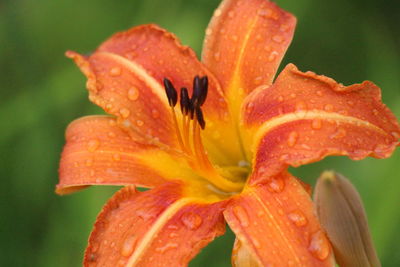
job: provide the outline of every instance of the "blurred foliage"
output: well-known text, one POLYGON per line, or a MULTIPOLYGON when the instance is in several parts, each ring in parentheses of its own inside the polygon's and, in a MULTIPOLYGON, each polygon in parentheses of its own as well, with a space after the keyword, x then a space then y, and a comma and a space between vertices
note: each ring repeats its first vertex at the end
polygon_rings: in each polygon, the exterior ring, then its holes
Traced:
MULTIPOLYGON (((96 187, 65 197, 54 195, 59 157, 64 141, 64 131, 69 122, 83 115, 101 113, 100 109, 89 103, 85 88, 85 79, 72 62, 62 56, 67 49, 88 53, 114 32, 136 25, 153 22, 177 34, 184 43, 191 46, 200 54, 204 30, 213 11, 218 4, 218 0, 165 1, 161 0, 131 1, 87 0, 74 1, 31 0, 0 0, 0 119, 1 123, 0 140, 0 213, 0 266, 80 266, 87 239, 96 216, 105 202, 116 189, 105 187, 96 187)), ((298 17, 298 25, 295 38, 283 63, 294 62, 302 70, 311 70, 334 78, 346 84, 359 82, 365 79, 372 80, 381 86, 384 101, 400 118, 400 34, 399 23, 400 5, 398 1, 347 0, 327 1, 310 0, 288 1, 278 0, 278 4, 298 17)), ((400 150, 389 159, 382 160, 368 159, 355 163, 345 158, 331 158, 319 163, 292 170, 311 184, 323 169, 335 169, 351 179, 364 199, 372 232, 383 266, 400 266, 400 254, 398 250, 400 215, 399 205, 400 201, 400 150)), ((205 249, 190 266, 230 266, 230 255, 234 237, 231 231, 205 249)))

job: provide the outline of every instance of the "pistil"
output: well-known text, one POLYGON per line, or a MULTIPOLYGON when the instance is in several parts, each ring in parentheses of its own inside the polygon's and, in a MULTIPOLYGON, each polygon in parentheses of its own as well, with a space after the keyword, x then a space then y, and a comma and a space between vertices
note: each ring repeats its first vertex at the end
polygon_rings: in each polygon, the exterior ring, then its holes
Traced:
POLYGON ((181 88, 179 97, 180 97, 179 103, 182 116, 181 127, 178 123, 178 120, 175 111, 175 107, 178 101, 178 94, 171 81, 164 77, 164 84, 168 101, 170 107, 177 138, 182 151, 189 164, 195 171, 199 173, 201 177, 220 189, 227 192, 239 192, 243 187, 243 183, 239 182, 234 182, 226 178, 220 174, 210 161, 204 148, 201 137, 201 130, 204 130, 206 125, 201 107, 204 103, 206 99, 208 90, 208 80, 207 76, 202 77, 196 76, 193 81, 193 91, 190 98, 187 88, 181 88))

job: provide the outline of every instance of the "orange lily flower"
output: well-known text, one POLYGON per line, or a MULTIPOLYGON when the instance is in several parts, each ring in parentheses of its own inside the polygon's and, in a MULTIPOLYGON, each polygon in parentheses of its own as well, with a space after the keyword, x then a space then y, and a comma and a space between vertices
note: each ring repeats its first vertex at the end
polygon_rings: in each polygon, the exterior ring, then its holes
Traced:
POLYGON ((379 158, 389 157, 399 143, 400 129, 395 117, 381 101, 380 89, 370 81, 345 87, 328 77, 298 70, 293 64, 288 64, 275 79, 277 69, 292 39, 296 22, 295 17, 268 0, 224 0, 215 12, 206 33, 201 63, 190 48, 181 45, 174 35, 154 25, 144 25, 116 34, 106 41, 90 56, 68 51, 67 56, 73 59, 88 79, 89 99, 112 116, 92 116, 81 118, 71 123, 66 132, 66 141, 59 168, 60 180, 55 191, 60 194, 67 194, 92 185, 120 185, 125 186, 109 200, 98 217, 90 237, 84 260, 85 266, 185 266, 199 251, 216 237, 225 233, 225 221, 237 236, 231 262, 237 267, 245 263, 266 266, 333 266, 334 262, 331 246, 316 216, 310 196, 310 187, 291 175, 286 169, 321 160, 328 155, 345 155, 357 161, 368 156, 379 158), (135 187, 152 188, 144 192, 137 191, 135 187))

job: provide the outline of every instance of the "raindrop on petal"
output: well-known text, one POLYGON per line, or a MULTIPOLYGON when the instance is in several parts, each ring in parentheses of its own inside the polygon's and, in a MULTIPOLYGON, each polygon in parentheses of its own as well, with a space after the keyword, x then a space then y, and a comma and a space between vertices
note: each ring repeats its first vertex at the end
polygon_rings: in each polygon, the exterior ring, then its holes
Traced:
POLYGON ((121 110, 120 108, 120 113, 122 117, 126 119, 127 118, 129 117, 130 113, 130 111, 126 108, 122 108, 121 110))
POLYGON ((144 124, 145 123, 141 120, 137 120, 136 122, 137 126, 143 126, 144 124))
POLYGON ((329 256, 330 252, 330 245, 328 240, 324 233, 322 231, 318 231, 312 235, 308 249, 312 254, 312 255, 320 260, 324 260, 329 256))
POLYGON ((115 77, 121 75, 122 71, 120 67, 115 67, 111 68, 111 69, 109 73, 110 75, 115 77))
POLYGON ((314 129, 321 129, 322 125, 322 123, 321 119, 314 119, 313 121, 312 119, 311 127, 314 129))
POLYGON ((334 109, 333 105, 329 104, 327 104, 324 106, 324 110, 330 112, 332 112, 334 109))
POLYGON ((178 244, 176 243, 168 243, 164 245, 164 246, 156 248, 155 250, 158 252, 163 253, 168 250, 173 249, 178 247, 178 244))
POLYGON ((268 191, 275 193, 278 193, 283 191, 285 184, 283 179, 277 178, 273 178, 269 180, 267 186, 268 191))
POLYGON ((306 218, 301 211, 295 211, 288 214, 288 218, 293 222, 294 222, 295 225, 300 227, 301 226, 305 226, 308 222, 306 218))
POLYGON ((201 217, 197 214, 193 212, 188 212, 184 214, 183 214, 181 218, 182 223, 189 229, 191 230, 195 230, 199 228, 203 222, 201 217))
POLYGON ((121 251, 121 255, 127 257, 131 255, 134 250, 134 249, 136 245, 137 239, 135 235, 131 235, 133 236, 128 237, 125 241, 122 247, 121 251))
POLYGON ((133 87, 129 89, 128 94, 128 98, 133 101, 137 100, 139 97, 139 90, 137 88, 133 87))
POLYGON ((153 118, 155 119, 160 117, 158 116, 160 115, 158 110, 156 109, 152 109, 151 113, 153 118))
POLYGON ((88 141, 87 146, 87 150, 90 152, 94 152, 100 145, 100 144, 99 140, 95 139, 92 139, 88 141))
POLYGON ((298 135, 299 136, 297 132, 291 132, 289 135, 287 142, 287 143, 289 147, 293 147, 296 143, 298 139, 298 135))
POLYGON ((113 160, 115 161, 119 161, 121 158, 120 154, 117 153, 113 155, 113 160))

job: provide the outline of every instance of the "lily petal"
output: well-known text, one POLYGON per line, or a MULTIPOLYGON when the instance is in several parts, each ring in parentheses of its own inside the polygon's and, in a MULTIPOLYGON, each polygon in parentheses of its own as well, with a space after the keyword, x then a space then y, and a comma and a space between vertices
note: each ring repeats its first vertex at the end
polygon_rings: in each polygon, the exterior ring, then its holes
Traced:
POLYGON ((181 266, 187 266, 188 262, 205 246, 215 238, 225 232, 225 226, 222 214, 223 202, 212 204, 201 203, 196 199, 186 198, 182 193, 182 187, 178 184, 170 183, 145 192, 136 192, 133 187, 127 187, 119 191, 106 205, 98 217, 93 231, 89 240, 89 245, 86 251, 84 263, 85 266, 181 266))
POLYGON ((206 188, 205 181, 195 174, 182 155, 169 153, 160 149, 156 146, 143 144, 134 141, 127 131, 119 126, 114 118, 106 116, 88 116, 76 120, 69 125, 66 132, 66 143, 61 157, 59 173, 60 179, 55 191, 60 194, 72 193, 89 185, 135 185, 141 187, 151 188, 172 180, 180 180, 186 183, 206 188))
POLYGON ((258 86, 263 84, 268 85, 272 83, 278 67, 292 39, 296 22, 295 16, 279 8, 276 4, 266 0, 250 0, 244 1, 224 0, 216 10, 207 30, 202 53, 202 61, 216 76, 220 82, 229 103, 230 107, 235 115, 239 112, 241 102, 246 95, 258 86))
MULTIPOLYGON (((193 79, 196 75, 202 76, 207 75, 208 77, 209 93, 204 108, 205 113, 209 116, 225 119, 227 107, 221 90, 218 82, 215 78, 198 59, 194 51, 189 47, 183 46, 175 35, 153 24, 149 24, 132 28, 127 31, 118 33, 114 35, 102 44, 95 53, 104 53, 123 58, 140 67, 157 82, 161 83, 164 78, 169 78, 177 89, 184 87, 188 89, 191 95, 193 79)), ((164 90, 161 95, 166 100, 164 90)))
MULTIPOLYGON (((165 149, 172 148, 176 150, 180 149, 176 136, 170 109, 162 82, 163 78, 168 78, 178 90, 183 87, 187 87, 191 95, 193 78, 197 75, 202 76, 207 75, 209 89, 207 99, 202 108, 207 122, 205 134, 205 143, 215 161, 221 164, 226 164, 218 151, 222 150, 229 151, 231 155, 240 155, 240 148, 225 98, 216 79, 197 58, 193 50, 188 47, 181 45, 179 41, 174 35, 155 25, 142 25, 114 35, 106 41, 90 56, 83 56, 71 51, 67 52, 67 56, 74 59, 88 79, 87 86, 90 93, 90 99, 109 113, 118 117, 121 125, 130 129, 136 140, 143 143, 157 144, 165 149), (212 150, 216 146, 220 148, 212 150)), ((181 115, 178 111, 178 120, 181 115)))
POLYGON ((240 241, 249 251, 252 255, 253 259, 265 266, 333 266, 333 254, 329 243, 315 215, 313 204, 308 194, 294 177, 286 172, 268 180, 265 184, 246 187, 243 193, 232 199, 224 213, 225 219, 240 241))
POLYGON ((380 88, 368 81, 350 86, 344 86, 327 77, 310 72, 300 72, 294 65, 289 64, 279 76, 273 86, 259 88, 247 97, 243 107, 244 135, 249 137, 243 139, 253 151, 257 151, 255 162, 256 168, 261 171, 265 171, 265 177, 276 174, 289 165, 296 167, 305 164, 317 161, 329 155, 347 155, 352 159, 357 160, 370 156, 381 158, 388 157, 399 143, 400 127, 395 117, 391 112, 381 101, 380 88))

